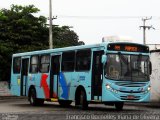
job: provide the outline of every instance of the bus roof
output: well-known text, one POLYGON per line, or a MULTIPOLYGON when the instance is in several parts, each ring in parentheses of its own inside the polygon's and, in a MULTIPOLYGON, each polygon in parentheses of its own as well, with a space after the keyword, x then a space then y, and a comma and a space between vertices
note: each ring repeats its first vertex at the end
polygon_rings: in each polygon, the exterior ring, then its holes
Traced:
MULTIPOLYGON (((103 47, 107 47, 107 45, 111 43, 112 44, 114 43, 111 42, 103 42, 99 44, 89 45, 87 45, 73 46, 61 48, 50 49, 44 50, 35 51, 27 52, 13 54, 13 57, 24 56, 36 54, 44 54, 58 52, 70 51, 75 50, 85 49, 94 48, 103 47)), ((127 42, 115 42, 115 44, 119 43, 120 45, 121 43, 124 44, 124 43, 127 44, 131 44, 138 45, 147 46, 142 44, 137 43, 127 42)))
POLYGON ((19 53, 13 54, 13 57, 18 56, 23 56, 35 54, 40 54, 51 53, 58 52, 69 51, 83 49, 95 48, 103 46, 102 44, 97 44, 93 45, 87 45, 73 46, 61 48, 49 49, 45 50, 41 50, 28 52, 19 53))

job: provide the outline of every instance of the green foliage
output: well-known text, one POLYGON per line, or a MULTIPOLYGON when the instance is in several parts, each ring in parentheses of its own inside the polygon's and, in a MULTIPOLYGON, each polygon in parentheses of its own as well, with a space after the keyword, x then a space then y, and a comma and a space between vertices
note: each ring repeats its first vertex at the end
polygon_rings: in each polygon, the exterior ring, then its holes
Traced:
POLYGON ((74 33, 75 32, 71 30, 70 31, 69 26, 62 26, 61 28, 59 27, 54 27, 54 28, 53 32, 54 31, 53 35, 54 37, 54 42, 53 40, 55 47, 61 48, 59 47, 65 47, 69 46, 73 45, 71 46, 81 45, 81 44, 78 40, 78 36, 74 33))
MULTIPOLYGON (((47 18, 43 16, 35 17, 34 14, 39 12, 40 10, 33 5, 23 6, 17 5, 13 5, 12 4, 11 9, 1 9, 0 12, 0 80, 9 80, 10 73, 11 63, 12 54, 15 53, 31 51, 36 50, 48 49, 49 30, 46 24, 47 20, 47 18)), ((58 27, 53 26, 53 39, 54 47, 57 48, 61 47, 79 45, 84 44, 81 40, 79 43, 77 34, 73 31, 67 26, 58 27)))

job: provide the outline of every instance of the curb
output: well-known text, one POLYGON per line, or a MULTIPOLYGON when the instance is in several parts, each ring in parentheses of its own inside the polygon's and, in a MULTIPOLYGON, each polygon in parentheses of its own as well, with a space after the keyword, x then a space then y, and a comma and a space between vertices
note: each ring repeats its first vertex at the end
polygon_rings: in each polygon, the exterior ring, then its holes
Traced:
POLYGON ((0 96, 0 100, 6 100, 19 99, 26 99, 28 97, 24 96, 0 96))

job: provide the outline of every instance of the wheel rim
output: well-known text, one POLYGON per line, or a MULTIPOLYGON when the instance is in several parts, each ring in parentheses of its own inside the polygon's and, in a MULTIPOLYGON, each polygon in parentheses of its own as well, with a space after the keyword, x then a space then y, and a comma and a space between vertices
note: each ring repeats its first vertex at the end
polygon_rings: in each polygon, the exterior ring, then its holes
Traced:
POLYGON ((33 101, 33 97, 32 94, 30 100, 31 104, 33 104, 34 100, 33 101))
POLYGON ((35 94, 33 90, 31 92, 30 98, 30 102, 33 106, 35 99, 35 94))

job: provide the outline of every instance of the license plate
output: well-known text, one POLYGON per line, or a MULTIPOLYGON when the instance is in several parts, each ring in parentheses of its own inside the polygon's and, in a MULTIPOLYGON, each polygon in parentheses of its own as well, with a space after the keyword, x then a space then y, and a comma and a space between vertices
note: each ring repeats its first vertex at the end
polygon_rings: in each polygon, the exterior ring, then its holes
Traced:
POLYGON ((128 94, 127 99, 134 99, 135 97, 136 96, 129 95, 128 94))

